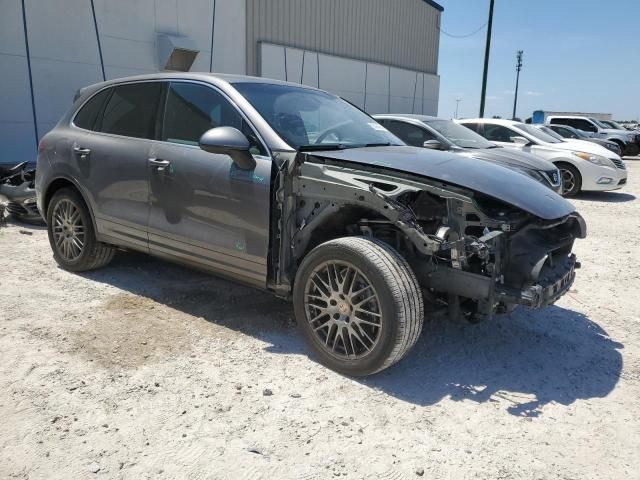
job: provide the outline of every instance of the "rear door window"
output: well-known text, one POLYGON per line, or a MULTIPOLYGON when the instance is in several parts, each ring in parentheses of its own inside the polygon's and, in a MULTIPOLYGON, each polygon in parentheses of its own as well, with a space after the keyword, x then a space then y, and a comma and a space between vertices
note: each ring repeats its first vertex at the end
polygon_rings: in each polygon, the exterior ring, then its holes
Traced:
POLYGON ((558 132, 561 135, 566 138, 579 138, 575 133, 567 128, 561 127, 557 127, 553 129, 558 132))
POLYGON ((570 120, 565 118, 551 118, 550 122, 551 124, 562 125, 571 125, 570 122, 570 120))
POLYGON ((464 123, 463 126, 481 135, 483 134, 482 127, 481 129, 481 124, 475 123, 464 123))
POLYGON ((105 101, 108 99, 111 89, 104 89, 88 100, 76 115, 73 122, 75 126, 88 130, 94 130, 99 116, 103 108, 105 101))
POLYGON ((190 145, 198 145, 199 140, 203 133, 212 128, 227 126, 236 128, 245 134, 250 141, 252 154, 265 155, 265 150, 258 138, 239 113, 227 100, 224 96, 209 86, 194 83, 176 82, 170 84, 167 94, 161 140, 169 142, 190 145))
POLYGON ((584 119, 570 119, 570 121, 569 125, 580 130, 592 132, 596 132, 597 128, 590 122, 584 119))
POLYGON ((143 82, 114 86, 113 93, 106 104, 100 125, 100 132, 120 135, 137 138, 151 139, 155 137, 156 116, 162 89, 162 82, 143 82))
POLYGON ((500 125, 484 124, 484 137, 490 141, 501 142, 512 142, 511 137, 520 135, 518 133, 504 126, 500 125))
POLYGON ((385 127, 407 144, 412 146, 423 147, 424 142, 428 140, 434 140, 435 136, 421 128, 412 124, 394 120, 386 120, 385 127))

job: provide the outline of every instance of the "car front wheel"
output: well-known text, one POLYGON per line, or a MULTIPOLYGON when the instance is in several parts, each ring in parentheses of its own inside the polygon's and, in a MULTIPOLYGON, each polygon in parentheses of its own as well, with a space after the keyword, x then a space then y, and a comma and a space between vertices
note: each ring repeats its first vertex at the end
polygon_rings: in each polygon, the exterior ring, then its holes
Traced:
POLYGON ((323 364, 341 373, 354 376, 364 376, 383 370, 401 359, 415 343, 421 332, 424 314, 422 294, 415 275, 403 257, 386 244, 377 240, 363 237, 346 237, 329 241, 318 246, 306 256, 297 272, 294 289, 294 305, 298 324, 308 344, 323 364))
POLYGON ((581 175, 577 168, 569 164, 562 163, 558 165, 560 171, 562 182, 562 197, 574 197, 581 189, 582 182, 581 175))

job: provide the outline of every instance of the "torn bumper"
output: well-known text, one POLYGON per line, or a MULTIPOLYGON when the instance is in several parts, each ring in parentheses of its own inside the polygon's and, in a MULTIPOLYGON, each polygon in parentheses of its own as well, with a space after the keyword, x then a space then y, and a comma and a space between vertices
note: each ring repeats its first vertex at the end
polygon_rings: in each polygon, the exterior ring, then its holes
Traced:
POLYGON ((541 274, 541 279, 538 283, 519 291, 500 286, 495 289, 495 300, 505 304, 519 304, 534 309, 546 307, 554 303, 570 289, 575 279, 575 270, 580 268, 580 263, 576 261, 575 255, 571 254, 553 267, 547 267, 541 274))
POLYGON ((412 265, 420 283, 423 287, 469 299, 481 301, 486 310, 478 313, 489 314, 499 312, 509 306, 521 305, 534 309, 543 308, 554 303, 571 288, 575 277, 575 270, 581 267, 574 254, 570 254, 560 261, 556 261, 554 265, 545 267, 540 274, 539 280, 533 285, 520 289, 510 287, 499 283, 496 279, 462 270, 443 266, 434 267, 433 263, 419 262, 412 265))
POLYGON ((25 182, 19 185, 0 184, 0 199, 6 199, 6 208, 8 213, 20 218, 31 220, 37 220, 41 219, 40 213, 37 208, 36 193, 34 189, 30 186, 29 182, 25 182))

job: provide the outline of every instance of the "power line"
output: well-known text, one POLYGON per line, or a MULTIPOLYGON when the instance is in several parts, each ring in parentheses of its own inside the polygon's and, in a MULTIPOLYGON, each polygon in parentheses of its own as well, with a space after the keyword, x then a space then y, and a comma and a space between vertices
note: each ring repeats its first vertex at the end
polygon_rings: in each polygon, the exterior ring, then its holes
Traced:
POLYGON ((460 35, 451 34, 443 30, 442 29, 442 28, 438 26, 438 30, 443 34, 452 38, 465 38, 470 37, 476 34, 482 30, 486 26, 488 22, 486 22, 483 24, 478 28, 472 32, 468 34, 460 35))

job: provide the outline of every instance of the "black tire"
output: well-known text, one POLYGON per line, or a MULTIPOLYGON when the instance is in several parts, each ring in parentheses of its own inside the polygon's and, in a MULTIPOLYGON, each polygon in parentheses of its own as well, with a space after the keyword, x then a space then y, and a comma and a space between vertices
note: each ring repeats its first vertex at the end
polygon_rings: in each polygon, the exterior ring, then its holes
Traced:
POLYGON ((640 146, 636 143, 629 143, 625 146, 621 147, 622 151, 621 157, 622 156, 637 156, 640 152, 640 146))
POLYGON ((107 265, 113 258, 115 251, 114 247, 100 242, 96 239, 94 228, 90 213, 82 197, 74 189, 64 188, 57 191, 52 198, 47 209, 47 224, 48 236, 55 261, 64 269, 69 271, 78 272, 96 269, 107 265), (78 256, 74 258, 67 258, 61 246, 57 245, 54 234, 55 223, 53 218, 57 208, 64 202, 67 206, 69 201, 77 210, 81 224, 84 230, 83 243, 78 256))
MULTIPOLYGON (((416 342, 421 332, 424 318, 424 307, 421 289, 414 273, 404 258, 389 246, 378 240, 362 237, 345 237, 326 242, 313 249, 304 259, 297 273, 294 286, 293 299, 297 322, 307 343, 323 364, 340 373, 352 376, 365 376, 381 371, 403 358, 416 342), (368 282, 375 299, 377 313, 370 313, 377 326, 363 325, 357 315, 367 316, 367 310, 360 309, 361 300, 354 305, 354 296, 346 300, 348 314, 344 315, 346 324, 334 325, 318 329, 318 322, 332 323, 330 314, 316 323, 312 323, 311 315, 321 311, 326 304, 327 309, 344 307, 342 303, 330 308, 328 301, 320 300, 321 308, 317 309, 310 298, 321 298, 310 294, 320 290, 310 291, 320 284, 314 280, 322 267, 337 263, 342 270, 343 293, 349 278, 350 294, 357 279, 368 282), (359 345, 358 339, 366 328, 372 339, 375 334, 377 340, 366 352, 362 352, 365 344, 359 345), (339 344, 333 341, 334 351, 327 343, 333 327, 341 333, 339 344), (324 328, 327 328, 325 342, 321 341, 324 328), (345 330, 350 346, 346 346, 345 330), (340 343, 345 346, 340 353, 340 343), (359 335, 352 335, 354 329, 359 335), (353 273, 350 278, 349 267, 353 273), (356 350, 361 352, 358 356, 356 350)), ((341 277, 334 266, 335 278, 341 277)))
POLYGON ((577 168, 570 164, 566 163, 558 163, 557 165, 560 171, 561 176, 563 185, 562 188, 562 196, 567 198, 575 196, 581 189, 582 184, 582 180, 581 175, 577 168), (572 186, 567 191, 565 188, 565 179, 572 178, 572 186))

